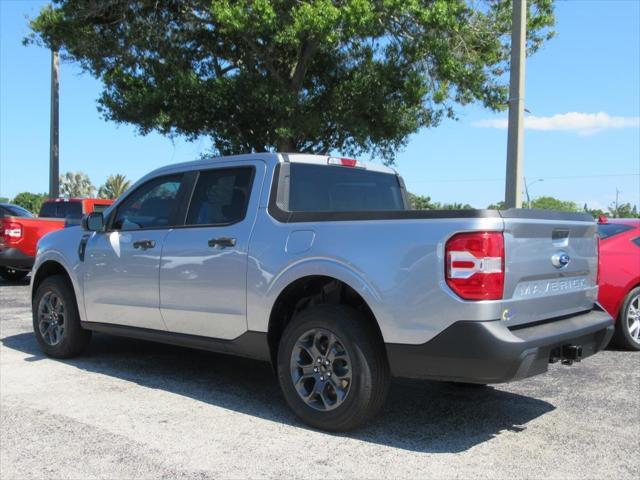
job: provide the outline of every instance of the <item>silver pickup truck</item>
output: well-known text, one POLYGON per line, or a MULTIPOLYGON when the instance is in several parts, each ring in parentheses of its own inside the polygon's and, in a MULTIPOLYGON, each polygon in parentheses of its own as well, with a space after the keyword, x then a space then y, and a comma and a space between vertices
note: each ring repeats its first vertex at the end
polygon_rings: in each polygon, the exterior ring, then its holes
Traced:
POLYGON ((60 359, 82 353, 94 331, 239 355, 272 362, 288 405, 302 420, 315 427, 338 431, 354 428, 372 416, 383 404, 391 375, 481 384, 507 382, 546 372, 549 363, 571 364, 604 348, 613 332, 612 319, 597 305, 597 228, 591 217, 581 214, 524 210, 413 211, 409 207, 403 181, 393 169, 349 159, 297 154, 262 153, 187 163, 160 168, 141 179, 107 211, 86 216, 83 225, 54 232, 40 240, 31 282, 34 332, 44 353, 60 359))

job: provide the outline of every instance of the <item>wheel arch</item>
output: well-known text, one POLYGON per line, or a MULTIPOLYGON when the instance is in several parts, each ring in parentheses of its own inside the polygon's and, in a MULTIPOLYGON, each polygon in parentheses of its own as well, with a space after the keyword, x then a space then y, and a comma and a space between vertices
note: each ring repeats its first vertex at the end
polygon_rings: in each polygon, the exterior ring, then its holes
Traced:
POLYGON ((267 331, 267 339, 272 365, 276 365, 278 345, 285 328, 296 314, 305 309, 317 304, 335 304, 348 305, 359 311, 369 320, 379 336, 380 340, 383 341, 383 336, 377 316, 367 300, 361 293, 362 289, 358 290, 342 279, 326 274, 301 276, 291 281, 280 291, 271 307, 267 331))
POLYGON ((31 297, 32 303, 38 288, 46 278, 56 275, 60 275, 65 277, 71 286, 71 288, 79 313, 83 311, 78 301, 80 297, 78 288, 74 281, 72 276, 64 264, 56 259, 50 258, 40 263, 32 273, 31 290, 31 297))

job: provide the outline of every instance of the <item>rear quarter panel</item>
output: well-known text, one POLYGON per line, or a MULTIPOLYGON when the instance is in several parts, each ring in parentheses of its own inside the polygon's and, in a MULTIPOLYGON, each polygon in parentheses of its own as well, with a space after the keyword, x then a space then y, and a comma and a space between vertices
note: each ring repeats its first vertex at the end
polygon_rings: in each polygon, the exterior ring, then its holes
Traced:
POLYGON ((446 285, 444 278, 444 243, 454 232, 475 230, 502 231, 503 221, 499 218, 408 220, 383 220, 283 223, 277 222, 263 208, 255 225, 249 249, 247 287, 247 310, 249 330, 267 331, 270 312, 279 294, 294 280, 311 275, 327 275, 343 281, 359 292, 376 316, 385 342, 415 344, 424 343, 455 321, 460 320, 487 320, 500 318, 500 302, 464 302, 454 295, 446 285))

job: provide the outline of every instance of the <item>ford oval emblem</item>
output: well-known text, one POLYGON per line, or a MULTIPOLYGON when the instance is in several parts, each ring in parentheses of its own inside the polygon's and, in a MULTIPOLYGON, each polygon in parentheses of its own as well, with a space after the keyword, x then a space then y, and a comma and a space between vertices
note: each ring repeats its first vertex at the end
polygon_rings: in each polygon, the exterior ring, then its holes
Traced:
POLYGON ((567 266, 570 262, 571 258, 570 257, 567 253, 563 251, 560 251, 556 253, 551 257, 551 261, 554 267, 559 268, 563 268, 567 266))

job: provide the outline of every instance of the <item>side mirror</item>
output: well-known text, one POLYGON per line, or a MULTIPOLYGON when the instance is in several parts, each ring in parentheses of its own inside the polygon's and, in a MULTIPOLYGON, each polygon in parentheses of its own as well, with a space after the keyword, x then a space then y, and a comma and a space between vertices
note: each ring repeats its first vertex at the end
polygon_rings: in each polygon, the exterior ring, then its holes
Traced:
POLYGON ((83 229, 89 231, 103 231, 105 226, 104 223, 104 218, 102 212, 93 212, 84 216, 83 216, 81 224, 83 229))

